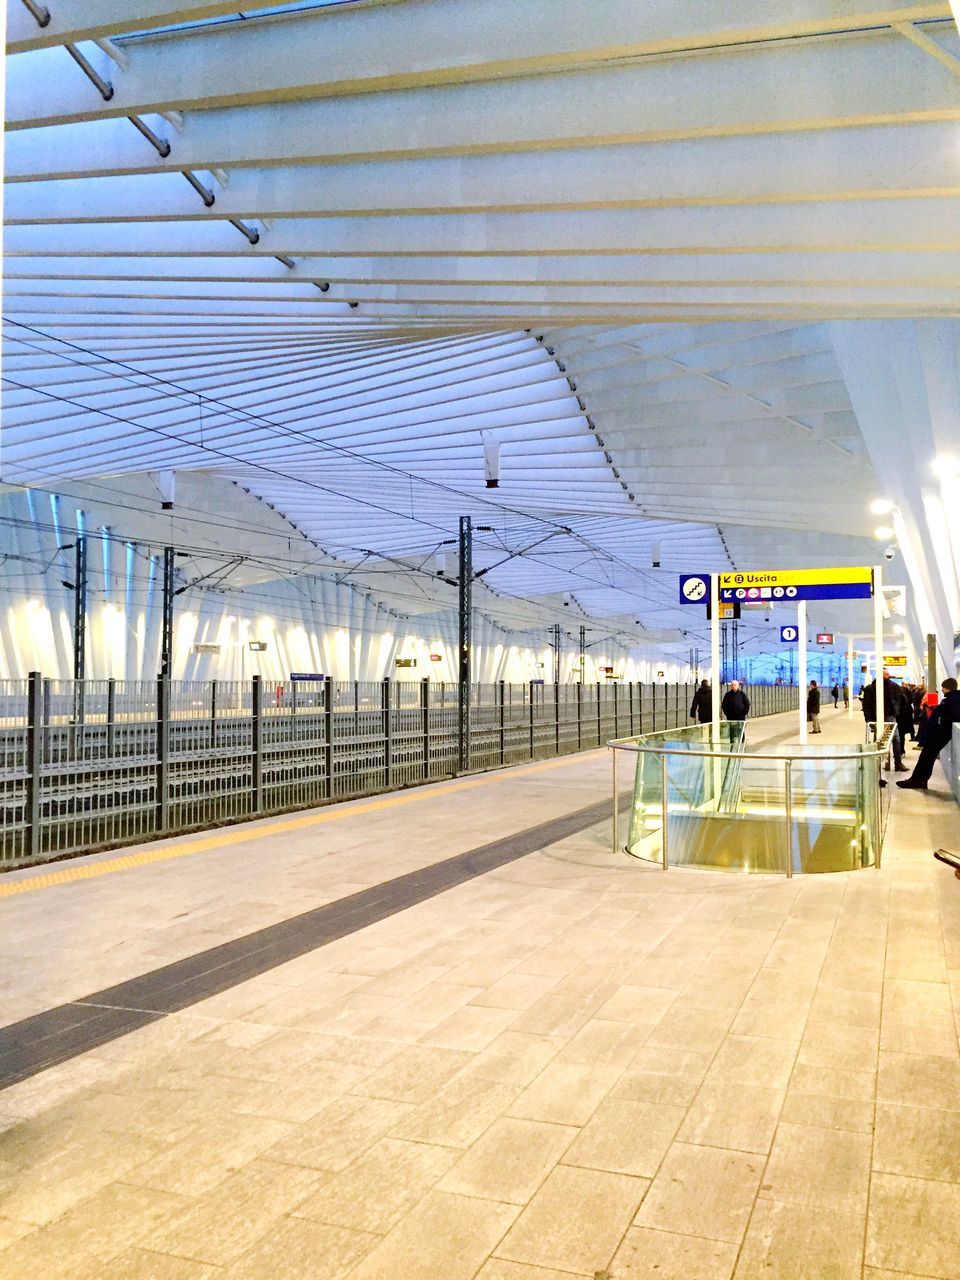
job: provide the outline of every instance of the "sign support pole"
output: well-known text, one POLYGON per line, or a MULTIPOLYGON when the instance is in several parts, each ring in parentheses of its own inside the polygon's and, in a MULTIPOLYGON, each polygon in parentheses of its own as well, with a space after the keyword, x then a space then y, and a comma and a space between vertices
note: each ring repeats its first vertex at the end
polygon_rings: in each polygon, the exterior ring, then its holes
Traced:
POLYGON ((854 658, 853 635, 847 638, 847 688, 849 696, 848 700, 847 715, 848 719, 853 719, 854 681, 854 658))
POLYGON ((883 669, 883 606, 882 583, 882 566, 876 565, 873 570, 874 639, 875 643, 876 719, 876 733, 877 741, 881 737, 885 720, 883 669))
POLYGON ((801 745, 806 745, 808 741, 808 729, 806 711, 806 702, 808 678, 807 661, 807 606, 806 601, 799 601, 798 606, 798 636, 797 640, 799 669, 798 680, 799 689, 798 708, 801 745))
POLYGON ((711 656, 712 708, 711 743, 712 749, 717 749, 720 741, 720 712, 721 690, 720 645, 719 575, 713 572, 710 576, 711 608, 711 656))

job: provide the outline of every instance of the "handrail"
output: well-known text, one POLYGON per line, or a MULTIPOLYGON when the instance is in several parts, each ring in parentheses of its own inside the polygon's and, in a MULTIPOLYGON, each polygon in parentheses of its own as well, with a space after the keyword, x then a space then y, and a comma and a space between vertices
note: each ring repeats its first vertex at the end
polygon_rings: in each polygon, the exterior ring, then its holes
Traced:
MULTIPOLYGON (((857 750, 844 753, 826 753, 815 747, 816 754, 812 755, 794 751, 764 752, 746 750, 742 752, 703 750, 679 746, 672 748, 664 745, 640 746, 638 738, 625 738, 610 740, 605 744, 609 750, 628 750, 638 753, 667 754, 711 758, 729 758, 736 754, 742 754, 745 758, 777 760, 857 760, 886 755, 888 740, 894 726, 888 723, 884 735, 876 745, 868 748, 866 744, 849 744, 857 750)), ((642 735, 646 738, 659 735, 642 735)), ((726 721, 725 723, 745 723, 726 721)))

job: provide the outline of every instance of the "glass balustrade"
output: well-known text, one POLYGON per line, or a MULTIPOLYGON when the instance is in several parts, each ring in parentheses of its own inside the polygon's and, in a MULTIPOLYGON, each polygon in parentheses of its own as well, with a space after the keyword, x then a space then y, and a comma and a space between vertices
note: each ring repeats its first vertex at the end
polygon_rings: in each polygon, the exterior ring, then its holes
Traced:
POLYGON ((752 752, 746 749, 743 723, 726 722, 719 725, 719 739, 712 738, 712 725, 698 725, 613 743, 615 753, 634 753, 636 762, 625 849, 630 855, 656 864, 745 872, 794 874, 853 870, 878 864, 882 834, 878 763, 885 749, 872 743, 831 747, 797 746, 752 752))

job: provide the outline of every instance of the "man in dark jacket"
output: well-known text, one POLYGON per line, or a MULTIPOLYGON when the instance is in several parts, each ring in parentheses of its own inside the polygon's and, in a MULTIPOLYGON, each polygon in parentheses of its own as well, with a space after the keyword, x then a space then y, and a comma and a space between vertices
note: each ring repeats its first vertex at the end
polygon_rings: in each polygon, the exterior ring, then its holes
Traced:
POLYGON ((690 710, 690 718, 702 724, 712 722, 712 706, 713 698, 711 686, 707 679, 703 679, 694 695, 690 710))
POLYGON ((739 681, 734 680, 722 700, 721 709, 723 716, 729 721, 746 721, 751 705, 748 697, 741 687, 739 681))
MULTIPOLYGON (((883 670, 883 692, 884 722, 895 725, 890 739, 896 771, 906 771, 906 767, 902 763, 902 744, 897 724, 902 695, 898 686, 891 680, 888 672, 883 670)), ((868 726, 875 726, 877 715, 877 698, 876 679, 863 689, 862 698, 862 708, 864 719, 868 726)), ((881 736, 878 732, 874 734, 877 738, 881 736)))
POLYGON ((942 682, 941 688, 944 695, 938 707, 934 709, 926 732, 924 744, 911 778, 898 782, 899 787, 907 789, 926 789, 936 760, 940 752, 952 739, 954 725, 960 723, 960 694, 956 678, 948 678, 942 682))
POLYGON ((822 732, 819 720, 821 697, 819 688, 815 680, 811 680, 807 689, 806 717, 811 726, 811 733, 818 734, 822 732))

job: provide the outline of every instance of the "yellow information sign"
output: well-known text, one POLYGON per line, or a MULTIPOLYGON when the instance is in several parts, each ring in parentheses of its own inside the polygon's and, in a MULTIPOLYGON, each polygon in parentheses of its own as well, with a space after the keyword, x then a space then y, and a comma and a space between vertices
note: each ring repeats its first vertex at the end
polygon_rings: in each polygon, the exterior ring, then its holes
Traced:
POLYGON ((718 575, 720 600, 724 602, 789 601, 871 598, 873 587, 873 570, 863 566, 798 570, 742 571, 718 575))
POLYGON ((907 663, 907 657, 903 654, 885 655, 883 661, 883 665, 887 667, 906 667, 907 663))

